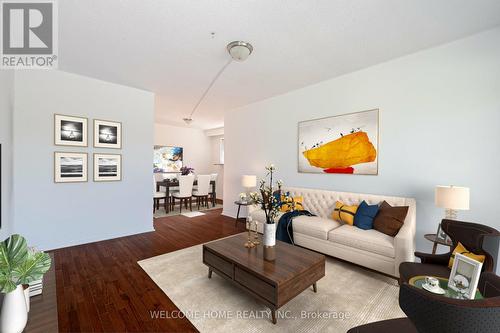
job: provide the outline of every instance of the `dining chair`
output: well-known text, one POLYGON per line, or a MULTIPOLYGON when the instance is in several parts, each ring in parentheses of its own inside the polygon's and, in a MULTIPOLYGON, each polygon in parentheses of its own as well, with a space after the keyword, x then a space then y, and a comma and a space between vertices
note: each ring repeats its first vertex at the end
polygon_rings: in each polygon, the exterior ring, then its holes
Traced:
MULTIPOLYGON (((160 182, 164 180, 164 174, 162 173, 154 173, 154 178, 156 183, 160 182)), ((166 188, 162 186, 160 186, 158 191, 161 192, 166 192, 166 188)), ((158 188, 157 186, 156 188, 158 188)))
MULTIPOLYGON (((214 208, 216 205, 216 193, 214 190, 212 193, 212 188, 210 185, 209 195, 211 203, 212 202, 214 208)), ((214 173, 210 175, 210 182, 214 181, 215 182, 217 181, 218 175, 217 173, 214 173)))
POLYGON ((153 214, 160 206, 160 200, 164 198, 164 205, 166 211, 167 209, 168 199, 165 192, 159 191, 157 191, 157 186, 156 175, 158 174, 154 174, 153 177, 153 214))
POLYGON ((203 206, 207 208, 209 207, 209 191, 210 185, 211 175, 200 175, 198 176, 197 177, 197 189, 193 190, 192 196, 196 198, 196 199, 198 210, 200 209, 200 203, 203 202, 203 206))
POLYGON ((190 210, 192 211, 192 194, 194 179, 194 175, 190 175, 180 176, 179 179, 179 191, 172 192, 171 197, 172 210, 174 210, 175 202, 176 198, 180 200, 180 212, 182 212, 182 204, 184 203, 186 210, 189 201, 190 210))

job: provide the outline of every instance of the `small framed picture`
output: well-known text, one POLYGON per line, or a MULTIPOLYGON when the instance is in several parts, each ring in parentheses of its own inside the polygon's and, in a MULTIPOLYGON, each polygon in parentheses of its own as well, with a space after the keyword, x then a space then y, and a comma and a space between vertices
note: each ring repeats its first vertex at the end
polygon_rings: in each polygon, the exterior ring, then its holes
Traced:
POLYGON ((94 182, 121 181, 121 154, 94 154, 94 182))
POLYGON ((482 263, 459 253, 456 253, 454 259, 452 270, 448 283, 448 288, 449 288, 455 291, 465 299, 474 299, 479 279, 481 273, 482 263))
POLYGON ((64 115, 58 114, 54 114, 54 141, 55 145, 68 146, 88 147, 87 136, 87 126, 88 120, 87 118, 64 115))
POLYGON ((118 122, 94 119, 94 147, 101 148, 108 148, 121 149, 121 131, 122 123, 118 122))
POLYGON ((88 158, 87 153, 56 152, 55 151, 54 158, 54 182, 59 183, 87 182, 87 168, 88 158))

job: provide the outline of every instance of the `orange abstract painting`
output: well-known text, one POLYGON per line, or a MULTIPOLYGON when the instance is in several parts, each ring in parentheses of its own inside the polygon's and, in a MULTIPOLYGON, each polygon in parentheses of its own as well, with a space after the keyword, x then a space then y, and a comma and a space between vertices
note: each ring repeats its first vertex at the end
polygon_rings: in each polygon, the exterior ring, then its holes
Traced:
POLYGON ((354 174, 378 174, 377 156, 378 138, 378 110, 368 111, 308 121, 299 123, 299 172, 333 173, 354 174))

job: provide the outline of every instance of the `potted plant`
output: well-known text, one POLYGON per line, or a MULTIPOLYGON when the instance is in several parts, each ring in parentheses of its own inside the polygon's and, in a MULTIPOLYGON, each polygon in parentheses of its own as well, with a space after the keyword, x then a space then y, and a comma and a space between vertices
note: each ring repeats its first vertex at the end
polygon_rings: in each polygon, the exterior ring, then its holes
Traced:
POLYGON ((266 216, 266 222, 264 225, 264 230, 263 245, 266 247, 271 247, 275 245, 276 241, 276 225, 275 220, 281 208, 282 196, 281 190, 283 183, 280 179, 274 185, 273 180, 273 175, 276 170, 275 165, 271 164, 265 167, 267 172, 266 177, 269 177, 269 183, 264 179, 260 180, 259 192, 254 192, 250 193, 250 197, 254 205, 260 205, 266 216))
POLYGON ((194 168, 189 167, 185 166, 184 166, 180 168, 181 175, 184 175, 182 176, 188 175, 194 173, 194 168))
POLYGON ((19 333, 23 331, 27 322, 27 305, 23 286, 33 281, 39 280, 47 272, 51 265, 51 258, 47 253, 41 252, 28 248, 25 238, 19 235, 15 234, 0 243, 0 292, 5 294, 3 299, 2 312, 0 322, 0 331, 4 333, 19 333))

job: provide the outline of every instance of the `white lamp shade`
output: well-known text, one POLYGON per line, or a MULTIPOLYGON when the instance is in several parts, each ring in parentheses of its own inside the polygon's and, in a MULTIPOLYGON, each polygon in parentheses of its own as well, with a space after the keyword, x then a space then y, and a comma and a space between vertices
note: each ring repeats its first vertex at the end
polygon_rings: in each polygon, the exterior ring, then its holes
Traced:
POLYGON ((437 186, 435 190, 435 202, 436 206, 443 208, 457 210, 469 210, 470 193, 469 188, 465 187, 451 186, 437 186))
POLYGON ((255 175, 243 175, 242 178, 242 186, 246 188, 256 187, 256 182, 257 180, 255 175))

